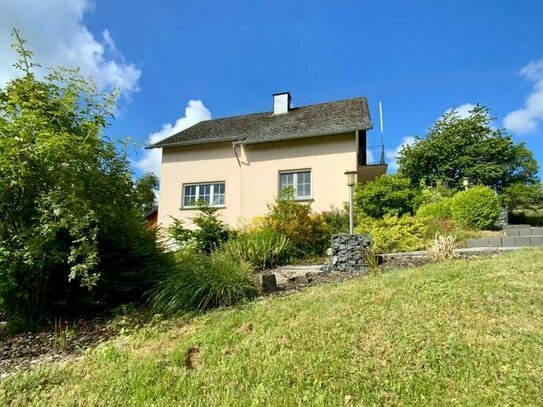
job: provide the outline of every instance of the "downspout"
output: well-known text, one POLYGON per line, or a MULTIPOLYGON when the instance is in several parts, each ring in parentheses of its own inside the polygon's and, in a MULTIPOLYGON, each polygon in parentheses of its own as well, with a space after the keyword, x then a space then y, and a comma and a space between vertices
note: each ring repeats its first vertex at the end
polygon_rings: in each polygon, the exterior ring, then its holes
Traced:
POLYGON ((233 150, 237 160, 238 164, 238 165, 241 169, 241 162, 237 152, 236 147, 237 146, 233 141, 232 146, 233 150))

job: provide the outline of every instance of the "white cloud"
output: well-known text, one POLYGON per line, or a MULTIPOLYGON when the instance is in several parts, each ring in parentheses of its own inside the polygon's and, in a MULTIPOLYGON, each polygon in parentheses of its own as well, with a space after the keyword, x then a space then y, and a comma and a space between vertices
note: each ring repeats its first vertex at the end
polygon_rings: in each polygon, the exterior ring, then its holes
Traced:
POLYGON ((454 109, 459 117, 463 119, 469 117, 470 115, 470 111, 474 109, 476 105, 470 103, 466 103, 451 109, 449 109, 444 113, 448 113, 450 112, 454 109))
POLYGON ((19 74, 12 65, 18 58, 10 47, 13 41, 11 37, 11 29, 16 28, 20 30, 22 37, 28 41, 26 45, 34 54, 34 61, 45 67, 65 66, 71 68, 79 67, 82 74, 93 76, 101 89, 119 88, 122 94, 126 95, 138 90, 138 82, 141 72, 134 64, 126 62, 116 47, 110 32, 106 29, 102 32, 101 38, 96 38, 88 29, 84 23, 84 15, 94 9, 94 0, 1 0, 0 5, 0 86, 19 74))
POLYGON ((389 168, 394 171, 398 170, 397 158, 400 152, 404 146, 409 146, 414 144, 416 140, 415 137, 409 136, 403 138, 397 147, 393 150, 386 150, 385 153, 386 158, 389 160, 389 168))
MULTIPOLYGON (((176 120, 175 124, 168 123, 163 125, 161 130, 151 134, 147 140, 149 144, 157 142, 189 127, 201 121, 211 119, 211 112, 205 106, 201 100, 190 100, 186 106, 184 116, 176 120)), ((154 149, 150 150, 145 150, 143 158, 132 163, 134 167, 145 172, 152 172, 157 175, 160 175, 161 149, 154 149)))
POLYGON ((533 61, 521 69, 520 75, 535 83, 534 84, 532 91, 525 100, 524 107, 513 111, 506 115, 503 122, 505 128, 519 134, 523 135, 533 133, 536 129, 539 123, 543 121, 543 58, 533 61))

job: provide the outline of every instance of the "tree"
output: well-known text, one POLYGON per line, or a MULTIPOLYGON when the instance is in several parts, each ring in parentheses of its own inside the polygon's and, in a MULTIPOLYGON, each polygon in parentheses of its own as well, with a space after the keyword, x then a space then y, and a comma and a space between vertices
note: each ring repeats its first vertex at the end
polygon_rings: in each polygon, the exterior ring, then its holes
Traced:
POLYGON ((135 190, 134 192, 136 203, 138 206, 141 214, 144 216, 152 211, 157 205, 155 192, 159 186, 159 179, 154 174, 149 172, 143 175, 136 181, 135 186, 135 190))
POLYGON ((420 190, 412 185, 409 179, 397 174, 391 175, 384 175, 366 184, 357 185, 354 194, 354 200, 355 208, 358 213, 366 215, 373 218, 382 218, 388 214, 393 215, 414 214, 421 200, 421 194, 420 190))
POLYGON ((152 233, 145 228, 134 203, 134 187, 128 159, 123 146, 102 138, 102 132, 111 117, 116 93, 99 94, 92 80, 81 77, 77 71, 64 68, 53 69, 41 80, 36 77, 31 52, 25 48, 23 40, 14 29, 14 47, 20 58, 15 66, 22 71, 22 76, 8 82, 0 91, 0 305, 9 318, 35 323, 45 316, 73 311, 90 308, 86 305, 113 304, 118 301, 135 300, 151 285, 165 259, 152 233))
POLYGON ((427 185, 433 185, 441 181, 445 187, 458 190, 462 188, 463 179, 467 178, 472 185, 486 185, 500 193, 510 185, 518 183, 531 185, 537 182, 538 165, 531 151, 522 143, 516 143, 503 130, 490 128, 491 120, 488 107, 476 106, 469 113, 468 117, 462 118, 454 110, 446 113, 431 126, 425 138, 417 138, 414 145, 403 147, 398 156, 399 173, 409 178, 414 185, 419 185, 421 181, 427 185))
POLYGON ((531 185, 516 183, 506 188, 503 193, 501 201, 509 210, 526 209, 530 209, 534 210, 543 208, 543 183, 538 183, 531 185))

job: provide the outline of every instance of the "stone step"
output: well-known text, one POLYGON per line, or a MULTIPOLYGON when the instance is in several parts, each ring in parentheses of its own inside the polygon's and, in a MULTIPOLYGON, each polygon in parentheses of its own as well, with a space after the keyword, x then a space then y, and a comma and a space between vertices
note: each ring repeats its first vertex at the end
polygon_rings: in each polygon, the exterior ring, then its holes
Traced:
POLYGON ((489 238, 468 239, 467 244, 467 248, 486 247, 536 247, 543 246, 543 234, 541 235, 519 236, 493 237, 489 238))
POLYGON ((509 229, 505 230, 507 236, 539 236, 543 235, 543 227, 531 227, 529 228, 509 229))
POLYGON ((516 229, 527 229, 531 228, 531 225, 525 224, 521 224, 513 225, 515 224, 511 224, 507 225, 503 225, 502 228, 503 230, 516 229))

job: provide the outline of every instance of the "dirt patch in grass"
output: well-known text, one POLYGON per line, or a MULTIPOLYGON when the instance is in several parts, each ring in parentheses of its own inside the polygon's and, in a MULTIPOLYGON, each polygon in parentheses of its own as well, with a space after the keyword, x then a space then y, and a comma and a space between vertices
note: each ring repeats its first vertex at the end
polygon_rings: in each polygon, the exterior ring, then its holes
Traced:
POLYGON ((27 332, 13 335, 8 333, 4 328, 0 333, 0 377, 12 372, 20 370, 26 370, 44 362, 59 361, 76 357, 82 354, 85 349, 95 346, 100 342, 110 339, 115 335, 115 331, 111 329, 106 320, 102 319, 87 320, 79 319, 64 332, 65 340, 61 340, 52 327, 34 332, 27 332))

